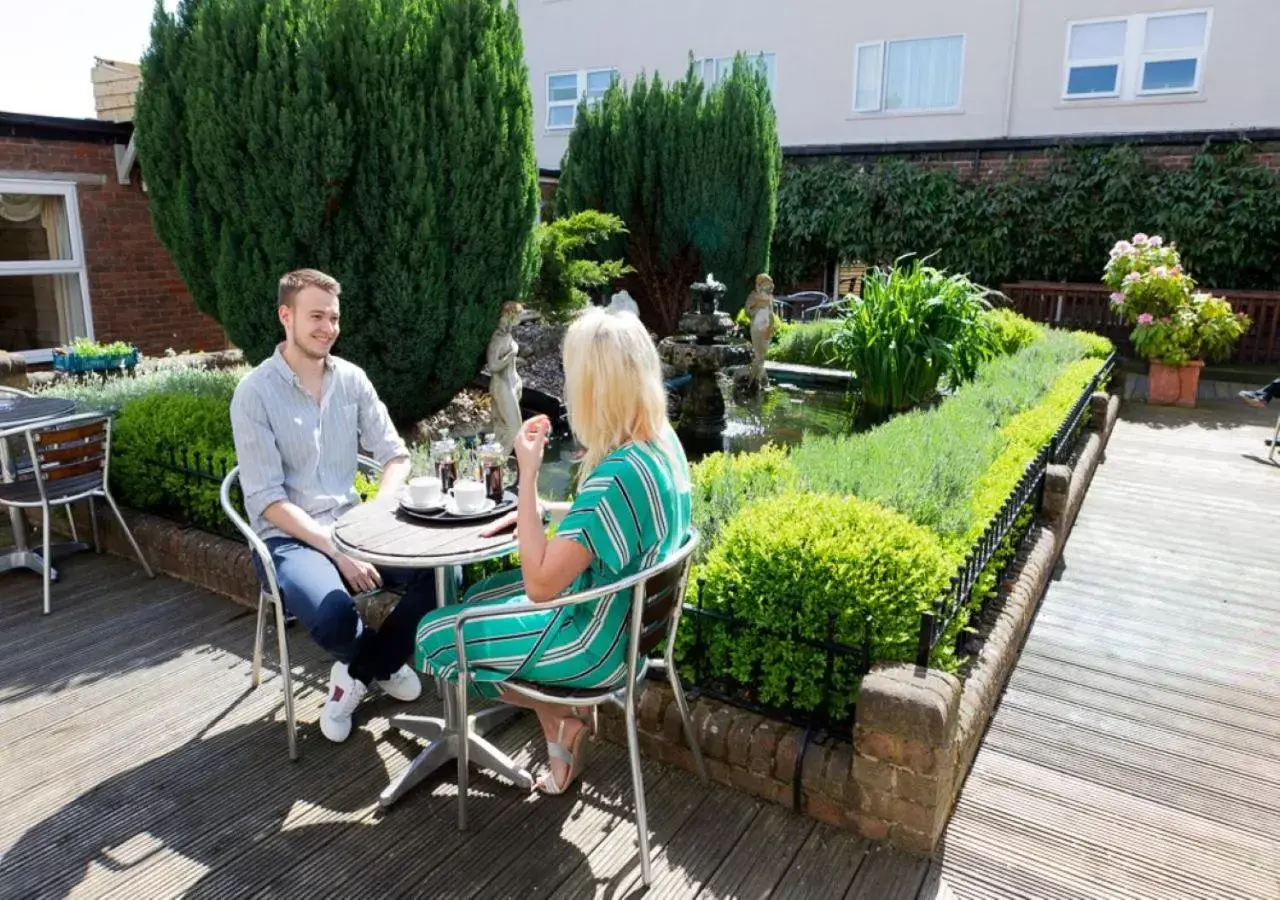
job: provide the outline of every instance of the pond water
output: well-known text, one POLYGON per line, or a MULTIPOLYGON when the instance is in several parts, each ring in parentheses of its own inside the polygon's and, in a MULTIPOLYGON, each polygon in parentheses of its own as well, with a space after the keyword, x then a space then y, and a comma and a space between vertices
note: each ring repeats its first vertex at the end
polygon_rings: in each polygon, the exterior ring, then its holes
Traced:
MULTIPOLYGON (((739 453, 756 450, 769 443, 788 446, 800 443, 805 434, 822 435, 845 433, 852 430, 854 399, 845 388, 819 387, 782 382, 775 376, 773 390, 749 399, 735 398, 731 389, 725 386, 726 426, 719 437, 708 440, 681 435, 681 440, 691 463, 713 452, 739 453)), ((554 434, 548 446, 539 480, 539 494, 549 500, 563 499, 571 495, 576 475, 576 461, 580 451, 570 434, 554 434)))

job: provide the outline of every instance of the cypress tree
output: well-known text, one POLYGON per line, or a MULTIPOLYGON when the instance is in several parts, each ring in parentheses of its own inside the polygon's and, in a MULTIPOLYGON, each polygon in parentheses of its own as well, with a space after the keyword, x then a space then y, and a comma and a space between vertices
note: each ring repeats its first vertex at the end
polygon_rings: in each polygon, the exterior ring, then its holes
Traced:
POLYGON ((623 281, 635 297, 647 324, 660 334, 672 333, 689 298, 688 285, 711 272, 727 287, 726 305, 731 313, 742 306, 757 274, 768 270, 782 155, 766 76, 754 62, 739 54, 727 79, 707 90, 691 65, 684 78, 665 86, 658 76, 640 77, 628 89, 616 83, 596 105, 581 104, 563 163, 556 204, 558 214, 596 209, 621 216, 629 232, 601 253, 622 256, 636 271, 623 281))
POLYGON ((525 296, 536 267, 533 234, 538 198, 532 138, 532 108, 517 9, 507 0, 185 0, 171 16, 158 3, 134 123, 155 226, 199 308, 221 323, 232 341, 254 363, 270 355, 279 337, 274 284, 285 271, 306 266, 328 271, 343 284, 343 332, 337 352, 366 368, 397 421, 409 421, 437 409, 476 374, 503 302, 525 296))

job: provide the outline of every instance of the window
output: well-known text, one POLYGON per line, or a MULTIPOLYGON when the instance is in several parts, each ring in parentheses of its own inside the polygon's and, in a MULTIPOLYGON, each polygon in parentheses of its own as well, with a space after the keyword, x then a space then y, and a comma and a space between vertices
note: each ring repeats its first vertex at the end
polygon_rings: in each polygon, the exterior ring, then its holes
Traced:
POLYGON ((51 358, 50 350, 81 336, 92 336, 87 298, 87 286, 74 185, 48 182, 0 181, 0 349, 14 352, 31 362, 46 361, 51 358))
POLYGON ((1204 53, 1207 49, 1210 20, 1209 10, 1132 16, 1124 18, 1071 23, 1068 27, 1064 97, 1069 100, 1103 98, 1133 99, 1140 96, 1197 92, 1200 88, 1204 53))
POLYGON ((619 77, 616 69, 596 69, 547 75, 547 111, 546 128, 551 129, 569 129, 573 127, 579 102, 584 99, 589 103, 599 102, 607 90, 619 77))
MULTIPOLYGON (((697 59, 694 63, 695 71, 708 86, 714 86, 726 78, 732 70, 735 56, 697 59)), ((776 98, 776 53, 761 53, 754 55, 748 54, 748 61, 755 64, 765 75, 771 95, 776 98)))
POLYGON ((855 51, 854 111, 859 113, 924 111, 957 109, 960 104, 964 49, 963 35, 858 44, 855 51))

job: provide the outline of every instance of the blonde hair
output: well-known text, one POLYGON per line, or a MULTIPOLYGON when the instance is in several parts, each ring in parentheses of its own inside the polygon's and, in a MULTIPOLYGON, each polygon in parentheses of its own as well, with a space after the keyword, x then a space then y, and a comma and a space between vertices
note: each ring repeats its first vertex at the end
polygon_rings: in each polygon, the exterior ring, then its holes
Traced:
POLYGON ((315 269, 299 269, 287 273, 281 277, 278 286, 278 305, 292 307, 296 296, 303 288, 310 286, 318 287, 336 297, 340 295, 341 287, 338 281, 330 275, 315 269))
POLYGON ((571 430, 586 450, 581 467, 580 483, 584 481, 606 456, 628 443, 652 443, 670 457, 665 389, 659 357, 649 334, 638 318, 630 312, 591 308, 578 317, 567 330, 563 345, 563 363, 565 374, 565 399, 571 430))

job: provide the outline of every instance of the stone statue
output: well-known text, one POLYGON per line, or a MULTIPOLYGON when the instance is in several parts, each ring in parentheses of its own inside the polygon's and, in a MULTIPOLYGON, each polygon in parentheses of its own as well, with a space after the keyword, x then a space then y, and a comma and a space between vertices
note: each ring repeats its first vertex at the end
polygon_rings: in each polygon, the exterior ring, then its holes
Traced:
POLYGON ((753 358, 750 370, 750 381, 757 387, 764 387, 768 385, 768 378, 765 363, 775 331, 774 305, 774 283, 768 274, 759 274, 756 279, 754 291, 748 296, 745 306, 745 311, 750 322, 750 332, 753 354, 753 358))
POLYGON ((619 311, 628 312, 639 317, 639 311, 638 304, 631 296, 628 291, 624 290, 612 295, 610 304, 607 308, 611 311, 619 311))
POLYGON ((522 392, 522 382, 517 370, 518 347, 513 335, 513 330, 523 309, 520 304, 513 302, 503 303, 498 325, 488 345, 486 359, 490 374, 490 391, 492 403, 492 428, 498 440, 509 454, 512 450, 522 422, 520 403, 522 392))

